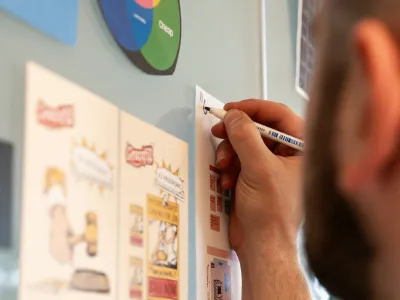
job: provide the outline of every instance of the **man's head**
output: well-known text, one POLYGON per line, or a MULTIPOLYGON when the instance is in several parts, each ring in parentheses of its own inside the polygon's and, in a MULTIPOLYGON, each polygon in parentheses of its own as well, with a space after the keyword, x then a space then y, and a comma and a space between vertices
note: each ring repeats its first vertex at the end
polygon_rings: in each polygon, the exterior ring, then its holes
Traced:
POLYGON ((400 287, 392 278, 400 275, 400 42, 400 0, 326 0, 319 16, 318 29, 316 41, 317 61, 314 79, 310 94, 310 104, 307 121, 308 125, 305 186, 306 220, 305 228, 306 246, 310 267, 323 285, 334 295, 344 299, 371 299, 375 297, 388 297, 399 292, 400 287))

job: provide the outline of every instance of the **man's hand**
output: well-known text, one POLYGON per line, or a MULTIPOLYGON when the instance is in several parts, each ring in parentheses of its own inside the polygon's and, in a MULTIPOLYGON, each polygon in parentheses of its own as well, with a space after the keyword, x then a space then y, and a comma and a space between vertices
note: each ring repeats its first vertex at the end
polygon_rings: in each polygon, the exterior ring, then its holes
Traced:
POLYGON ((243 273, 243 299, 300 299, 308 299, 308 291, 297 262, 296 239, 302 215, 299 189, 301 172, 302 156, 295 150, 289 147, 261 137, 252 120, 301 139, 303 130, 303 121, 284 105, 278 103, 260 100, 245 100, 240 102, 227 104, 225 108, 228 112, 223 121, 213 127, 212 132, 216 137, 224 139, 217 149, 217 167, 222 170, 221 181, 224 189, 234 189, 235 198, 230 218, 229 233, 231 245, 239 256, 243 273), (286 284, 292 288, 285 288, 286 284))

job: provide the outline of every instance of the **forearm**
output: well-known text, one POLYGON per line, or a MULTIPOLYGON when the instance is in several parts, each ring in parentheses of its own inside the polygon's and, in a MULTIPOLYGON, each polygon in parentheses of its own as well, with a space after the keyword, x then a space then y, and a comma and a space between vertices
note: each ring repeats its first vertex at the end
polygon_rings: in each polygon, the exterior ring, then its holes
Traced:
POLYGON ((296 247, 295 243, 289 243, 279 238, 266 236, 265 238, 261 238, 254 242, 249 243, 246 248, 241 250, 239 255, 242 271, 242 291, 243 289, 242 300, 248 300, 268 299, 309 300, 311 298, 305 278, 301 270, 298 260, 296 247))

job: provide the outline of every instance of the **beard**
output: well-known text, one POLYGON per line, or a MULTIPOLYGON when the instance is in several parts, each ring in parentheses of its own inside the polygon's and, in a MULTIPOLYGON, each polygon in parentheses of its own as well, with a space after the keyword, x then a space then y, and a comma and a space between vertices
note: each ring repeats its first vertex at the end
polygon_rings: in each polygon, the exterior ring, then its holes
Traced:
POLYGON ((367 240, 356 213, 350 206, 347 197, 341 193, 337 183, 337 175, 336 164, 333 158, 332 143, 320 144, 320 136, 326 136, 323 129, 329 129, 323 125, 313 129, 315 134, 308 145, 310 150, 306 155, 304 192, 305 212, 306 216, 304 226, 305 249, 310 270, 331 295, 345 300, 354 299, 371 299, 370 268, 373 256, 373 250, 367 240))

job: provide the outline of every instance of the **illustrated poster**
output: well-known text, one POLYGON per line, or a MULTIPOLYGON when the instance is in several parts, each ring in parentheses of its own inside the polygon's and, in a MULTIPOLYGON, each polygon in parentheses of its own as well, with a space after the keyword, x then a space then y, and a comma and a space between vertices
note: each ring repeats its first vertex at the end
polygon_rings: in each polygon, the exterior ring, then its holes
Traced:
POLYGON ((157 300, 178 299, 186 300, 188 296, 187 284, 188 272, 188 144, 124 112, 120 113, 120 212, 119 241, 120 245, 119 256, 119 294, 121 299, 136 299, 157 300))
POLYGON ((170 0, 166 1, 154 0, 98 0, 99 4, 108 27, 116 42, 131 62, 143 71, 149 74, 160 75, 170 75, 174 73, 178 59, 180 49, 181 37, 181 13, 179 0, 170 0))
POLYGON ((20 265, 21 275, 19 299, 24 300, 38 299, 42 300, 65 299, 83 300, 116 299, 117 246, 118 184, 118 109, 99 97, 71 82, 33 63, 28 63, 27 68, 25 140, 24 158, 21 250, 20 265))
POLYGON ((235 253, 230 249, 228 237, 228 222, 231 200, 230 191, 222 190, 219 170, 215 166, 215 152, 220 140, 212 136, 210 128, 220 120, 208 114, 204 107, 208 106, 216 108, 222 108, 224 104, 197 86, 196 91, 196 161, 195 174, 196 196, 196 254, 197 262, 196 266, 197 278, 197 300, 207 299, 212 300, 241 300, 241 274, 239 262, 235 253))

